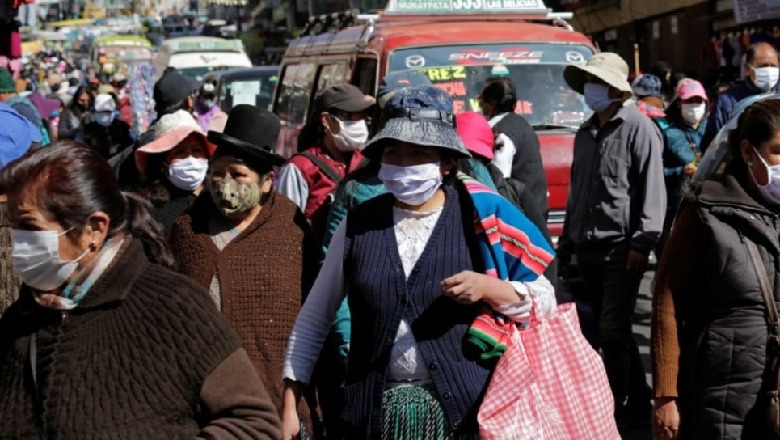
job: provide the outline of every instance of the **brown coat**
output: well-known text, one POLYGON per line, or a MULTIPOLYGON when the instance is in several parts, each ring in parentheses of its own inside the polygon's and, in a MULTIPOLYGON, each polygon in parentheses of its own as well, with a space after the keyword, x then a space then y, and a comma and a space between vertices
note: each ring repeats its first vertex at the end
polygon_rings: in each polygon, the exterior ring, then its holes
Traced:
MULTIPOLYGON (((235 238, 220 252, 209 235, 208 222, 209 215, 219 215, 208 195, 204 193, 186 214, 178 219, 171 232, 171 248, 175 255, 181 272, 208 289, 215 272, 220 280, 222 312, 243 341, 244 346, 277 407, 281 411, 283 399, 282 369, 287 341, 304 298, 316 277, 321 254, 304 216, 292 201, 280 194, 273 194, 254 222, 235 238)), ((304 408, 299 412, 303 416, 309 412, 304 408)))
POLYGON ((139 241, 128 239, 115 260, 74 310, 63 312, 43 308, 36 303, 29 288, 23 286, 20 297, 0 321, 0 439, 28 439, 46 437, 52 439, 272 439, 280 436, 278 414, 235 334, 213 306, 206 292, 186 277, 149 262, 139 241), (32 335, 36 335, 36 377, 32 379, 30 356, 32 335))

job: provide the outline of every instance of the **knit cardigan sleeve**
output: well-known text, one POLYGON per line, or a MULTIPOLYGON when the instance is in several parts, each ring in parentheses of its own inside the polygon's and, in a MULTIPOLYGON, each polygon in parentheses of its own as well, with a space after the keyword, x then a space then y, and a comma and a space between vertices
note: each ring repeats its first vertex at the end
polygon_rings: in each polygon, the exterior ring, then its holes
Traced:
POLYGON ((245 350, 239 348, 217 366, 207 377, 202 387, 200 395, 203 410, 210 418, 196 439, 277 439, 281 437, 279 414, 265 387, 254 368, 245 350))
POLYGON ((659 267, 653 293, 651 331, 651 363, 653 375, 653 387, 654 397, 677 397, 677 379, 679 368, 680 349, 678 337, 678 311, 682 302, 688 300, 687 296, 693 291, 702 274, 697 269, 697 263, 702 258, 698 254, 705 246, 703 234, 703 225, 694 206, 685 203, 681 208, 664 251, 659 267))

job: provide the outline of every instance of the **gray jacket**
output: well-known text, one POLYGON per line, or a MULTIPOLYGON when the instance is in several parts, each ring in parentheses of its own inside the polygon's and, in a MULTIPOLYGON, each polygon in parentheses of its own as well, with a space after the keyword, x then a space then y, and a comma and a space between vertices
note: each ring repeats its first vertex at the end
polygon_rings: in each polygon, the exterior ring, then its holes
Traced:
POLYGON ((559 242, 559 254, 565 258, 574 251, 574 247, 629 242, 631 248, 647 254, 653 249, 662 231, 666 207, 666 194, 664 181, 662 157, 664 145, 660 131, 652 121, 638 110, 633 103, 626 103, 600 130, 596 124, 596 116, 585 122, 576 134, 569 192, 563 232, 559 242))

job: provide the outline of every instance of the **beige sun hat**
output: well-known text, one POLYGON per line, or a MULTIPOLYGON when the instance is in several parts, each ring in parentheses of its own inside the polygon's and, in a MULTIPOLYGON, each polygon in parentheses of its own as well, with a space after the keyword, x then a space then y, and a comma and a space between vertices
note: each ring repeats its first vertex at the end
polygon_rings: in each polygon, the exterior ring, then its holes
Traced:
POLYGON ((585 73, 590 73, 613 87, 623 92, 627 100, 632 94, 631 86, 628 80, 629 68, 625 60, 615 53, 605 52, 593 55, 588 61, 586 65, 570 65, 565 68, 564 73, 564 78, 568 85, 575 91, 581 94, 585 93, 584 92, 585 73))

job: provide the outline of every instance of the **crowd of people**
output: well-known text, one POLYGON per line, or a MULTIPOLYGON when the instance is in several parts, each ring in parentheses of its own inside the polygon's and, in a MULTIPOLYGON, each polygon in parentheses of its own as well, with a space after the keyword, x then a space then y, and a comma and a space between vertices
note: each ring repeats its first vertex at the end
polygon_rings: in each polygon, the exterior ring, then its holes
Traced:
POLYGON ((496 348, 470 340, 475 319, 501 316, 509 326, 526 327, 557 313, 557 291, 577 268, 583 283, 576 300, 594 312, 593 322, 583 322, 583 334, 602 355, 620 431, 652 424, 656 439, 765 438, 771 427, 762 406, 772 404, 768 379, 777 374, 778 322, 769 319, 779 289, 780 101, 768 98, 746 108, 728 139, 729 159, 716 176, 695 182, 697 163, 740 99, 773 91, 778 80, 778 53, 761 41, 745 51, 746 78, 714 98, 695 78, 673 79, 670 72, 648 73, 629 83, 629 65, 615 53, 597 53, 586 64, 566 66, 564 79, 594 113, 575 134, 570 189, 563 232, 555 246, 547 225, 547 183, 538 139, 530 124, 515 112, 516 88, 506 76, 488 79, 479 96, 481 112, 454 113, 452 98, 415 70, 385 75, 374 98, 348 83, 329 87, 315 96, 295 155, 286 159, 275 152, 280 132, 280 118, 264 109, 238 104, 226 115, 214 105, 214 83, 197 83, 170 69, 154 84, 154 122, 141 134, 128 119, 125 76, 68 81, 51 74, 43 87, 22 95, 28 83, 0 68, 0 350, 0 438, 327 438, 436 439, 479 438, 478 410, 496 363, 483 353, 496 348), (653 291, 652 384, 648 384, 632 327, 639 287, 652 252, 660 259, 653 291), (508 275, 495 277, 499 265, 508 275))

